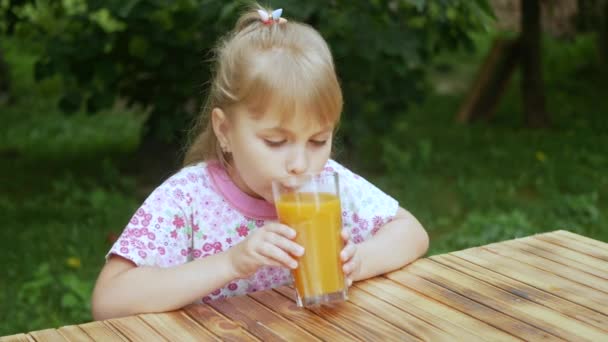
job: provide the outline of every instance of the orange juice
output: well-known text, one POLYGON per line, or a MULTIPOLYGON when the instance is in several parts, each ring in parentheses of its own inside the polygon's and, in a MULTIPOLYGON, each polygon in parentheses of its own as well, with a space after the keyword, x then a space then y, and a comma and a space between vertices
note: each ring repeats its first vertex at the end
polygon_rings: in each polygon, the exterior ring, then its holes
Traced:
POLYGON ((298 268, 293 271, 295 283, 299 296, 305 298, 334 293, 345 289, 344 275, 339 255, 343 247, 343 242, 340 234, 342 227, 340 201, 338 196, 330 193, 289 193, 281 196, 276 205, 280 222, 293 228, 297 233, 295 241, 305 248, 305 254, 300 258, 298 268))

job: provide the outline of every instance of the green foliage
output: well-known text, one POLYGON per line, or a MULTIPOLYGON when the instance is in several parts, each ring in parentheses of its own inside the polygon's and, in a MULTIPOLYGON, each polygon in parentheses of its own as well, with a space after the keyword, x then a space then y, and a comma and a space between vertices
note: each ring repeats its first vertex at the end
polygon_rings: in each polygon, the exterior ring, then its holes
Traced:
POLYGON ((67 117, 56 111, 55 106, 62 91, 61 84, 55 78, 34 85, 32 72, 34 61, 29 47, 16 40, 8 39, 1 42, 14 79, 15 103, 10 106, 0 105, 0 189, 0 210, 2 221, 0 232, 0 266, 3 272, 0 281, 0 336, 25 331, 34 330, 91 320, 90 297, 94 281, 104 261, 103 257, 110 247, 109 234, 114 233, 127 222, 138 202, 134 197, 135 183, 119 171, 118 162, 132 153, 139 143, 145 114, 133 109, 112 109, 94 117, 83 113, 67 117))
MULTIPOLYGON (((16 28, 17 33, 40 42, 42 52, 36 66, 36 78, 41 79, 61 74, 66 90, 59 103, 65 111, 76 111, 83 106, 88 113, 111 106, 117 96, 152 108, 151 127, 160 136, 171 137, 183 129, 201 102, 200 85, 209 79, 209 64, 202 65, 202 61, 219 36, 227 32, 235 22, 243 1, 180 0, 118 1, 74 0, 53 1, 47 0, 32 0, 4 9, 20 19, 16 28)), ((310 23, 319 30, 328 41, 333 51, 346 96, 346 120, 343 126, 347 144, 359 148, 367 146, 373 136, 386 130, 397 115, 408 103, 422 98, 424 87, 424 65, 439 50, 470 44, 469 33, 486 25, 491 14, 487 1, 449 0, 327 2, 323 0, 309 1, 270 1, 276 7, 284 7, 286 17, 310 23), (379 121, 374 115, 380 111, 385 117, 379 121), (393 89, 400 89, 399 97, 394 95, 393 89)))
MULTIPOLYGON (((565 229, 608 242, 606 207, 608 196, 608 135, 607 116, 608 108, 606 75, 592 57, 595 53, 593 37, 584 35, 568 41, 547 38, 543 49, 548 107, 555 122, 551 130, 523 130, 518 79, 511 83, 498 109, 494 122, 463 125, 454 123, 454 116, 462 98, 461 94, 446 95, 432 94, 421 105, 415 106, 395 124, 388 134, 379 139, 381 144, 380 163, 387 173, 374 177, 377 183, 399 199, 404 207, 415 213, 431 234, 431 255, 552 230, 565 229)), ((460 67, 467 68, 466 63, 474 63, 483 56, 459 55, 450 54, 454 68, 432 80, 439 84, 454 75, 461 81, 460 67)), ((490 41, 492 36, 483 38, 490 41)))
POLYGON ((16 40, 10 39, 2 47, 6 52, 6 58, 11 64, 12 79, 16 80, 14 87, 16 105, 1 107, 3 125, 0 128, 0 155, 25 156, 30 159, 45 160, 67 160, 75 158, 82 158, 83 154, 90 155, 92 159, 101 159, 105 156, 125 155, 134 151, 139 145, 144 124, 147 114, 138 108, 126 108, 116 107, 99 111, 97 116, 81 112, 66 116, 55 107, 63 91, 59 78, 49 79, 39 83, 36 89, 32 91, 32 68, 35 62, 32 52, 24 54, 23 50, 27 51, 27 47, 19 46, 16 40))

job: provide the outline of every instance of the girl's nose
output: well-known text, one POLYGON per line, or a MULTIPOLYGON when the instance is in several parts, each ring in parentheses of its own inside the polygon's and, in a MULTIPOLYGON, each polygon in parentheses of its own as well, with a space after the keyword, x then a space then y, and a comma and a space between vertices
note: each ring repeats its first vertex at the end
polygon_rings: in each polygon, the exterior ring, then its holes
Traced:
POLYGON ((289 174, 296 175, 305 173, 308 169, 309 162, 307 153, 306 153, 305 149, 295 148, 290 154, 288 162, 287 167, 289 174))

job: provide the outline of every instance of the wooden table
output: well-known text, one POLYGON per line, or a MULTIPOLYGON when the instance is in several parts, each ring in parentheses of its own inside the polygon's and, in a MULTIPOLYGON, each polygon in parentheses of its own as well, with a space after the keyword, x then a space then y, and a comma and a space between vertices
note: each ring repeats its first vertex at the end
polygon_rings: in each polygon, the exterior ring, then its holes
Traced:
POLYGON ((347 303, 315 310, 300 309, 295 306, 293 289, 287 287, 214 302, 207 305, 193 305, 179 311, 159 314, 146 314, 99 322, 94 322, 3 337, 0 341, 84 341, 91 340, 114 341, 129 340, 142 341, 165 340, 175 341, 228 340, 298 341, 309 340, 369 340, 373 341, 412 340, 482 340, 492 341, 552 339, 582 341, 608 341, 608 244, 565 231, 554 232, 502 242, 422 259, 398 271, 355 284, 349 292, 350 299, 347 303))

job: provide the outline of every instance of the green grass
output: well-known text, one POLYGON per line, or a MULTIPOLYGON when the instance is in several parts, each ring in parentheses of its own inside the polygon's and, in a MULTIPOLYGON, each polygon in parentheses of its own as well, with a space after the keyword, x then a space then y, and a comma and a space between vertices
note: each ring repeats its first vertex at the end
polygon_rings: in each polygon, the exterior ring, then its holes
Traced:
MULTIPOLYGON (((545 130, 530 130, 523 128, 517 76, 507 91, 493 122, 459 126, 452 121, 466 88, 459 83, 468 81, 484 51, 483 47, 473 57, 462 52, 439 57, 439 61, 452 63, 450 68, 439 68, 431 74, 433 84, 451 84, 439 93, 430 92, 425 102, 408 110, 386 135, 376 141, 384 148, 377 158, 388 172, 372 176, 374 182, 394 196, 421 220, 431 234, 431 254, 445 252, 555 229, 566 229, 608 242, 608 96, 607 77, 593 63, 593 40, 589 37, 580 37, 570 42, 548 41, 544 49, 548 107, 553 119, 553 128, 545 130)), ((35 85, 31 79, 32 54, 26 47, 4 40, 3 47, 11 64, 17 97, 15 105, 0 107, 0 209, 2 224, 0 231, 0 265, 4 269, 0 282, 0 336, 15 333, 90 321, 90 292, 110 245, 111 233, 119 233, 141 200, 138 194, 139 180, 121 174, 121 165, 132 156, 139 143, 144 116, 136 111, 115 109, 93 116, 82 113, 66 116, 54 109, 62 88, 58 79, 35 85)), ((479 37, 480 46, 489 47, 488 37, 479 37)), ((355 170, 365 172, 365 164, 355 170)))

